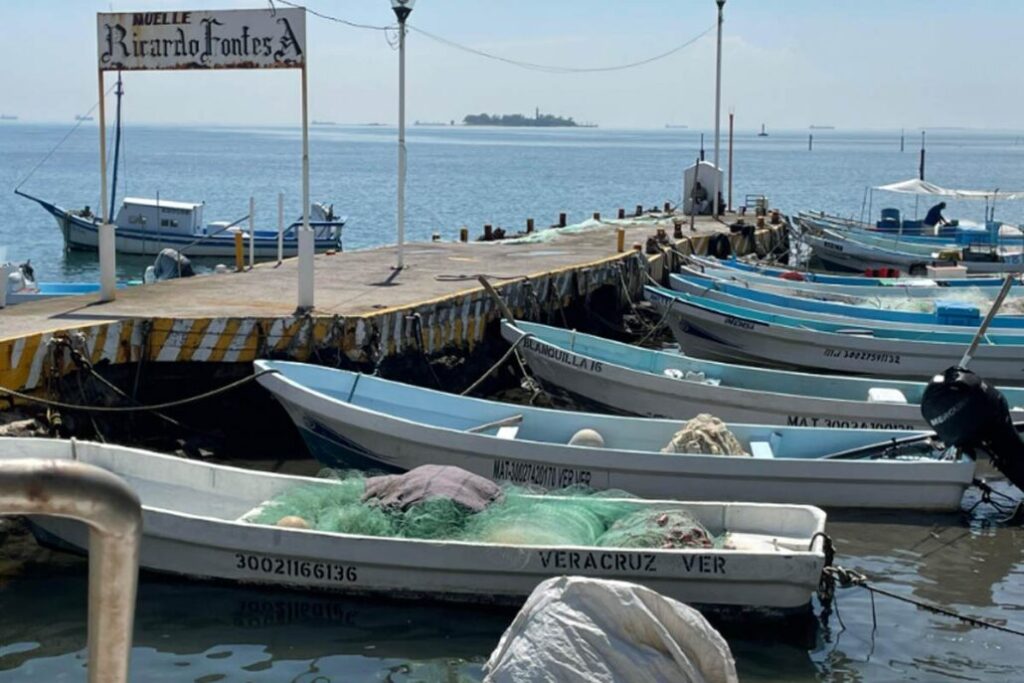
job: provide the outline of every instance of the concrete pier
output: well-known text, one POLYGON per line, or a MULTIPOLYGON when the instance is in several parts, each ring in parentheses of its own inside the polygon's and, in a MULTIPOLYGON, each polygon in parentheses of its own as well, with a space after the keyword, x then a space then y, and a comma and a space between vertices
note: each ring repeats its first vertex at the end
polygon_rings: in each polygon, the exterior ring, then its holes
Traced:
POLYGON ((784 225, 769 226, 746 237, 707 217, 699 217, 692 232, 685 217, 663 213, 621 220, 592 221, 556 231, 537 231, 525 239, 490 242, 408 244, 405 251, 406 269, 394 271, 395 247, 316 256, 316 309, 296 314, 297 260, 259 265, 247 272, 202 276, 119 290, 117 301, 99 304, 94 297, 75 297, 24 304, 0 310, 0 386, 28 392, 44 387, 47 377, 72 370, 69 348, 95 365, 153 362, 245 363, 261 356, 305 360, 326 349, 355 363, 379 363, 385 358, 413 349, 422 354, 469 350, 484 338, 486 326, 499 315, 477 281, 477 275, 487 275, 517 315, 534 318, 540 309, 555 310, 589 298, 602 287, 626 288, 635 297, 650 275, 660 280, 679 253, 706 252, 709 238, 720 231, 728 234, 735 252, 769 251, 783 240, 784 225), (669 239, 647 254, 646 243, 661 227, 669 239), (682 239, 670 238, 679 221, 684 221, 682 239), (625 230, 624 251, 618 251, 619 230, 625 230))

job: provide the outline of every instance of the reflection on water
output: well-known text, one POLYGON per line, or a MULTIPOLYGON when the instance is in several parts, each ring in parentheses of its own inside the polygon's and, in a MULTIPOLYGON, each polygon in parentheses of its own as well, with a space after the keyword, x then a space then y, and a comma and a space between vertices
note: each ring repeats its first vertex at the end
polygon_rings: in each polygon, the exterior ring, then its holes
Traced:
MULTIPOLYGON (((146 575, 139 588, 131 681, 174 680, 344 681, 353 680, 479 680, 481 665, 514 615, 514 611, 474 609, 437 604, 384 603, 327 595, 313 595, 207 583, 172 581, 146 575)), ((36 577, 23 576, 0 587, 0 681, 52 681, 82 668, 85 655, 86 581, 83 562, 56 575, 36 566, 36 577)))

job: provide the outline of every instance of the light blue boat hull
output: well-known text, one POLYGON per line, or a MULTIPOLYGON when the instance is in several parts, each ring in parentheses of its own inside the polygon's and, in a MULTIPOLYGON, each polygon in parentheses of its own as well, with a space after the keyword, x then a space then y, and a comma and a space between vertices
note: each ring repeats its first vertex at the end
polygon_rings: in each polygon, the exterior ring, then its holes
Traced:
POLYGON ((661 453, 681 425, 679 421, 555 411, 457 396, 349 372, 300 363, 256 361, 255 370, 278 370, 256 380, 277 398, 308 441, 314 455, 330 466, 365 458, 380 468, 410 469, 426 463, 456 466, 492 479, 548 488, 583 485, 599 489, 621 489, 648 498, 806 503, 840 507, 955 509, 975 470, 972 461, 941 459, 941 452, 925 444, 920 432, 805 428, 730 424, 733 433, 756 457, 661 453), (582 428, 597 430, 604 438, 603 448, 568 445, 574 434, 582 428), (879 458, 895 440, 907 439, 916 456, 904 458, 879 458), (866 448, 860 455, 837 458, 827 456, 866 448), (482 427, 503 419, 508 429, 482 427))

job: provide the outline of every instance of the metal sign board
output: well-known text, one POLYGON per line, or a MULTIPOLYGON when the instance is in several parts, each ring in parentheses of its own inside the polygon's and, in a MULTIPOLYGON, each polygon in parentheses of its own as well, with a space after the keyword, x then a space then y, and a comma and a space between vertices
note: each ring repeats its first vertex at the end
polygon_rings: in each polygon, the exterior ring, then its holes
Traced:
POLYGON ((98 62, 100 70, 147 70, 301 68, 305 65, 305 10, 301 8, 269 8, 253 10, 124 12, 126 13, 97 13, 98 46, 98 62))

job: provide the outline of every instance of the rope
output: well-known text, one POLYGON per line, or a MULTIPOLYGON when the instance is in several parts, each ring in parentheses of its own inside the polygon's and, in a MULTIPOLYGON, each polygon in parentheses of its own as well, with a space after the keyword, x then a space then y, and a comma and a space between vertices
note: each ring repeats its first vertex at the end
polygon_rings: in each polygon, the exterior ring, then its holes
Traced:
POLYGON ((527 332, 512 344, 502 357, 493 365, 479 378, 465 390, 459 393, 463 396, 470 394, 474 390, 487 378, 506 362, 513 353, 515 353, 520 364, 520 368, 526 373, 522 361, 518 355, 517 350, 520 344, 527 339, 535 336, 527 332))
POLYGON ((950 617, 975 626, 994 629, 1002 632, 1024 637, 1024 631, 1005 626, 986 620, 962 614, 950 609, 898 594, 889 590, 871 584, 863 573, 837 566, 823 568, 824 573, 834 579, 840 587, 860 587, 864 588, 873 594, 877 594, 910 604, 930 612, 950 617))
POLYGON ((288 0, 269 0, 270 7, 274 10, 274 3, 279 2, 284 5, 296 8, 303 9, 308 13, 323 19, 355 28, 385 31, 394 30, 395 26, 381 26, 357 23, 334 16, 326 14, 292 2, 288 0))
MULTIPOLYGON (((646 65, 673 55, 692 45, 715 29, 716 25, 712 25, 683 43, 664 52, 636 61, 618 65, 595 67, 569 67, 541 64, 511 59, 483 51, 434 34, 407 23, 406 28, 444 45, 472 54, 529 70, 560 74, 609 72, 630 69, 646 65)), ((386 33, 392 31, 397 31, 397 25, 375 25, 358 23, 311 9, 287 0, 269 0, 270 7, 274 10, 274 3, 279 2, 284 5, 297 8, 303 8, 308 13, 322 19, 354 28, 382 31, 386 33)))
POLYGON ((666 306, 666 307, 659 321, 646 335, 636 342, 635 346, 641 346, 663 328, 671 312, 671 306, 666 306))
POLYGON ((433 379, 437 388, 443 391, 445 389, 437 375, 427 355, 422 327, 422 320, 421 316, 418 312, 411 315, 404 316, 406 320, 411 320, 416 341, 421 357, 433 379))
POLYGON ((22 400, 64 410, 72 410, 101 413, 126 413, 163 410, 178 407, 211 398, 253 381, 264 375, 279 372, 275 369, 268 369, 240 379, 218 388, 188 398, 156 404, 132 406, 95 406, 79 405, 41 398, 0 386, 0 393, 22 400))
POLYGON ((530 70, 556 74, 590 73, 620 71, 646 65, 668 57, 679 52, 693 44, 713 30, 715 25, 710 26, 687 41, 667 51, 644 59, 629 63, 611 66, 593 67, 567 67, 526 62, 503 57, 464 45, 410 25, 409 29, 435 41, 456 49, 489 59, 530 70))
POLYGON ((484 273, 476 273, 472 274, 460 274, 456 275, 448 274, 444 274, 436 275, 434 280, 444 282, 453 282, 460 281, 477 280, 482 276, 489 279, 504 280, 525 279, 527 275, 500 275, 484 273))
MULTIPOLYGON (((27 173, 15 187, 15 190, 20 189, 30 178, 57 150, 86 120, 99 106, 99 102, 97 102, 83 115, 78 118, 75 124, 53 148, 27 173)), ((106 90, 105 95, 110 94, 116 86, 116 83, 106 90)))
POLYGON ((978 500, 969 508, 964 511, 968 515, 972 514, 976 508, 983 504, 988 505, 1005 516, 997 521, 1001 523, 1007 523, 1015 519, 1024 507, 1024 501, 1019 500, 994 489, 983 480, 975 478, 971 483, 982 492, 978 500), (998 496, 1006 501, 1002 503, 992 500, 993 496, 998 496))

